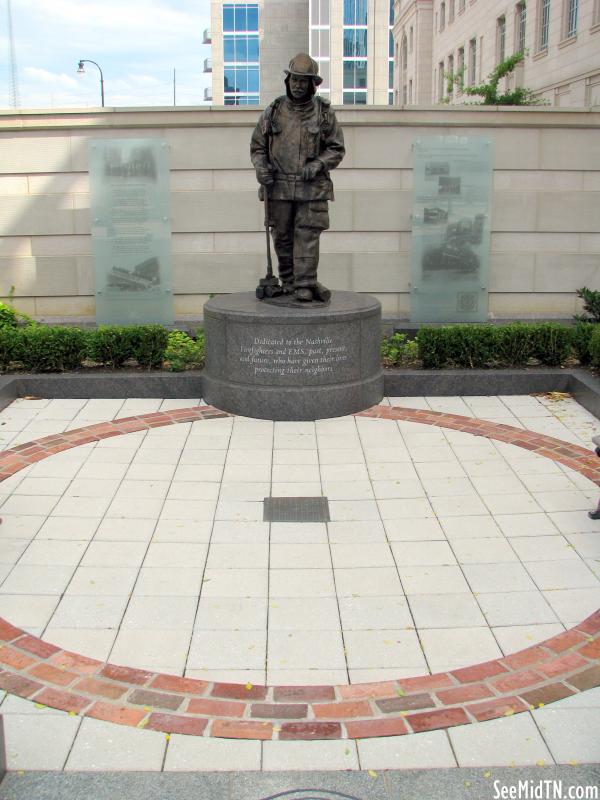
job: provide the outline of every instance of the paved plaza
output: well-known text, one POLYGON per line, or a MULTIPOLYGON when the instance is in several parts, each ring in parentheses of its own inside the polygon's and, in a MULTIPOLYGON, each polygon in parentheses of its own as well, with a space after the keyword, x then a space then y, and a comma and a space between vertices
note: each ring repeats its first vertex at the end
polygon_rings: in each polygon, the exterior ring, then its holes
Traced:
POLYGON ((194 399, 60 400, 21 398, 0 413, 0 447, 12 454, 0 490, 0 616, 4 618, 1 683, 8 691, 1 704, 10 770, 365 770, 590 763, 600 761, 599 621, 600 593, 600 525, 586 516, 598 501, 591 437, 600 432, 600 422, 568 396, 556 393, 540 396, 389 398, 370 413, 314 422, 275 422, 223 415, 194 399), (327 497, 330 522, 264 522, 263 499, 267 497, 327 497))

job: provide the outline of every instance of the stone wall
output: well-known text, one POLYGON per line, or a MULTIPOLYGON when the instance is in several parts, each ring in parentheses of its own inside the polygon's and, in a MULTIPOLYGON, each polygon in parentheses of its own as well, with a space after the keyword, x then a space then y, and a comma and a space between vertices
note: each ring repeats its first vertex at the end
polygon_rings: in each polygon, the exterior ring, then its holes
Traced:
MULTIPOLYGON (((320 276, 330 287, 372 293, 382 301, 385 317, 409 318, 412 161, 411 144, 416 138, 432 135, 486 136, 493 139, 495 158, 489 315, 493 318, 569 317, 579 308, 574 293, 580 286, 600 287, 600 113, 562 109, 499 109, 438 107, 433 109, 343 108, 337 113, 346 133, 347 157, 334 174, 336 201, 331 204, 332 229, 323 235, 320 276)), ((0 296, 6 296, 14 285, 15 306, 39 318, 94 316, 94 303, 90 232, 88 149, 91 138, 164 137, 171 144, 173 259, 176 314, 198 316, 209 294, 253 289, 266 264, 262 214, 248 152, 250 134, 258 116, 258 109, 152 109, 51 112, 0 112, 0 296)))

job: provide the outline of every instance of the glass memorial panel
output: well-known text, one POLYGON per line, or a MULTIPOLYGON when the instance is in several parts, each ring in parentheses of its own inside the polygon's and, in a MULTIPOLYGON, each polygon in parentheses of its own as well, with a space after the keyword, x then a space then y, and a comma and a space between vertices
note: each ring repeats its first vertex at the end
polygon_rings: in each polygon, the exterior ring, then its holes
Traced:
POLYGON ((479 322, 487 320, 490 249, 490 223, 493 162, 491 141, 483 138, 451 137, 431 137, 414 142, 414 175, 411 268, 411 320, 419 322, 479 322))
POLYGON ((135 324, 158 323, 172 326, 174 318, 172 287, 170 199, 168 151, 167 142, 154 138, 142 139, 99 139, 91 142, 90 171, 92 230, 96 302, 96 319, 99 324, 135 324))

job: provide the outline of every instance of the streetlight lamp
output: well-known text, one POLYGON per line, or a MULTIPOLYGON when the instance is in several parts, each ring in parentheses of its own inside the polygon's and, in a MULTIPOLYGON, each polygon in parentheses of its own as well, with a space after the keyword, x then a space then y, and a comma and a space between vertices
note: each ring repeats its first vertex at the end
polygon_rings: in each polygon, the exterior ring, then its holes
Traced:
POLYGON ((78 64, 78 68, 77 73, 81 74, 85 73, 84 63, 91 63, 95 65, 98 69, 100 73, 101 95, 101 104, 103 108, 105 106, 104 97, 104 85, 103 74, 101 69, 99 65, 96 61, 85 59, 81 59, 78 64))

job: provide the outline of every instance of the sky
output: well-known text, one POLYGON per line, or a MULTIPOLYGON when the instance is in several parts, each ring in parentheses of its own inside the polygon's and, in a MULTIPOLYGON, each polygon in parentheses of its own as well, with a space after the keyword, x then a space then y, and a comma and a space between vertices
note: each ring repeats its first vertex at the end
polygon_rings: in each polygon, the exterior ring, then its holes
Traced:
MULTIPOLYGON (((204 104, 204 87, 211 87, 211 74, 203 72, 204 59, 210 56, 210 46, 202 43, 204 30, 210 27, 210 0, 12 0, 13 33, 16 56, 20 108, 83 108, 101 106, 100 73, 93 64, 85 64, 85 74, 77 74, 79 59, 89 59, 98 63, 104 74, 105 106, 173 106, 173 70, 175 70, 176 105, 194 106, 204 104)), ((7 27, 7 0, 0 0, 0 109, 10 109, 10 57, 7 27)))

